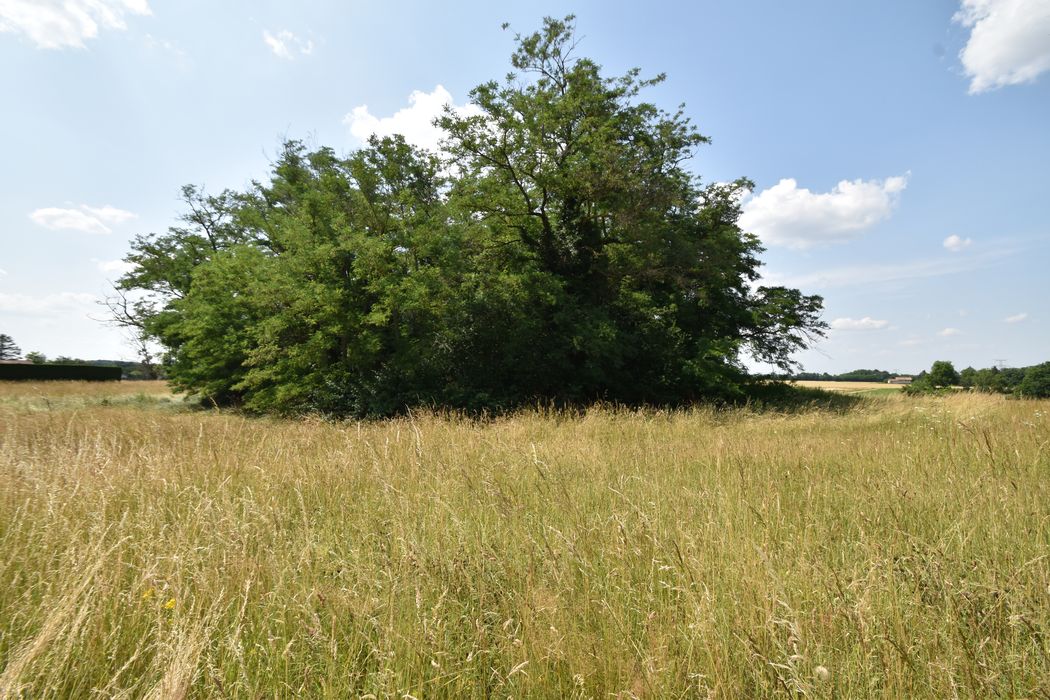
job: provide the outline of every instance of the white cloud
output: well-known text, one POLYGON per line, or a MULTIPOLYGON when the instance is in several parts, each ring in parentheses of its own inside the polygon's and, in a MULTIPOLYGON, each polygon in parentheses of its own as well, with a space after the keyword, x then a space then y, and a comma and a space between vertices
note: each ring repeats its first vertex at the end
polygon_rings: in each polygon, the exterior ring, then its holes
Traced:
POLYGON ((968 247, 972 244, 972 238, 961 238, 960 236, 953 234, 944 239, 943 243, 943 247, 952 252, 958 252, 968 247))
POLYGON ((1007 318, 1003 319, 1005 323, 1012 324, 1022 322, 1028 318, 1028 313, 1023 312, 1006 317, 1007 318))
POLYGON ((1050 69, 1050 3, 1045 0, 962 0, 961 9, 954 15, 953 20, 972 30, 969 38, 959 57, 970 80, 969 94, 976 94, 1001 87, 1034 81, 1040 74, 1050 69))
POLYGON ((127 26, 125 15, 151 15, 151 10, 147 0, 0 0, 0 32, 24 34, 39 48, 52 49, 71 48, 83 48, 85 40, 96 38, 100 29, 125 30, 127 26))
POLYGON ((118 225, 137 218, 137 214, 108 205, 101 207, 91 207, 87 205, 82 205, 81 209, 100 220, 110 224, 118 225))
POLYGON ((288 30, 283 30, 273 34, 265 29, 262 34, 264 42, 277 57, 287 60, 293 60, 298 55, 308 55, 312 53, 314 46, 312 40, 304 40, 288 30))
POLYGON ((843 318, 838 318, 831 321, 830 326, 833 330, 844 330, 848 331, 867 330, 878 330, 886 328, 889 323, 887 320, 878 320, 866 316, 860 319, 855 319, 847 317, 843 318))
POLYGON ((116 276, 120 276, 134 269, 134 265, 121 259, 116 260, 102 261, 95 261, 98 269, 103 273, 116 276))
POLYGON ((947 327, 938 332, 938 336, 947 337, 956 336, 962 333, 958 328, 947 327))
POLYGON ((93 294, 83 293, 63 292, 37 297, 21 294, 12 294, 0 293, 0 312, 8 313, 14 315, 22 315, 42 317, 64 314, 74 314, 85 315, 92 311, 97 310, 97 299, 93 294))
POLYGON ((763 275, 762 284, 773 286, 785 286, 803 289, 823 289, 889 283, 949 275, 976 270, 1016 254, 1016 249, 1001 248, 974 255, 921 260, 907 260, 897 263, 878 263, 830 268, 816 272, 796 275, 769 273, 763 275))
POLYGON ((858 236, 860 232, 889 217, 901 193, 907 186, 908 174, 878 180, 841 181, 828 193, 817 193, 799 187, 797 181, 789 178, 755 195, 744 196, 740 224, 743 229, 756 234, 767 244, 802 249, 844 241, 858 236))
POLYGON ((470 103, 460 106, 454 106, 452 95, 441 85, 437 85, 431 94, 414 90, 409 97, 410 106, 399 110, 389 117, 377 117, 371 114, 367 105, 358 106, 345 116, 343 123, 348 126, 352 135, 363 144, 373 134, 381 137, 401 134, 409 142, 417 146, 432 150, 437 150, 444 133, 432 122, 441 115, 446 105, 452 105, 453 110, 463 116, 481 114, 480 108, 470 103))
POLYGON ((110 225, 119 225, 138 217, 134 213, 107 205, 102 207, 93 207, 86 205, 81 205, 79 209, 50 207, 38 209, 29 214, 29 218, 35 223, 43 227, 54 230, 75 230, 95 234, 108 234, 112 232, 110 225))

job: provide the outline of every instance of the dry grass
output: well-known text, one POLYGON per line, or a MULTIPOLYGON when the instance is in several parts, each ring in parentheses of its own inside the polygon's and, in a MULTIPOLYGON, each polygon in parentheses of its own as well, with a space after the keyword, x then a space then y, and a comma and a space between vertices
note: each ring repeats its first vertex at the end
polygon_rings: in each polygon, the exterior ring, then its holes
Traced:
POLYGON ((813 388, 842 393, 855 394, 881 390, 898 391, 903 387, 900 385, 894 385, 878 382, 817 381, 804 380, 791 383, 801 387, 813 388))
POLYGON ((0 389, 0 697, 726 697, 805 695, 816 697, 1033 697, 1050 695, 1050 403, 965 395, 929 399, 873 398, 851 413, 762 414, 703 410, 667 413, 592 411, 582 415, 527 413, 483 424, 434 415, 372 423, 284 422, 169 409, 157 402, 99 404, 67 387, 48 385, 49 404, 0 389))
POLYGON ((180 397, 172 392, 164 381, 124 381, 102 382, 72 381, 0 381, 0 408, 19 408, 30 411, 49 411, 59 408, 65 409, 115 405, 173 403, 180 401, 180 397))

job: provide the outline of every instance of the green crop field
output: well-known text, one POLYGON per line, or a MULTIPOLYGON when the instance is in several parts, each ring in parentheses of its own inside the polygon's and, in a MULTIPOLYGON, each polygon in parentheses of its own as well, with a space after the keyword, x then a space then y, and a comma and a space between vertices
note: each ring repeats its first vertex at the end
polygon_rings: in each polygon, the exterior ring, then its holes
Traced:
POLYGON ((190 409, 156 385, 91 386, 54 383, 0 385, 0 698, 355 698, 516 697, 567 698, 934 697, 1047 697, 1050 688, 1050 403, 971 394, 915 399, 898 395, 863 397, 851 411, 756 412, 747 410, 528 412, 484 422, 430 413, 373 423, 262 419, 190 409))

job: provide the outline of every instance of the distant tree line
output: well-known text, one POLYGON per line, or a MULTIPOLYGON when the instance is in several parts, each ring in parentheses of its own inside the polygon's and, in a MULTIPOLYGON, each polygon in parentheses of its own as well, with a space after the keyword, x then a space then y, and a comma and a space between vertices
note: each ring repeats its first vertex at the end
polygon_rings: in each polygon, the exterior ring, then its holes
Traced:
POLYGON ((917 394, 958 387, 983 392, 1015 395, 1019 397, 1038 398, 1050 397, 1050 362, 1019 368, 1002 368, 992 367, 980 369, 969 367, 959 372, 950 361, 935 361, 929 371, 920 373, 906 389, 909 393, 917 394))
POLYGON ((874 369, 858 369, 839 374, 807 372, 783 373, 775 373, 762 375, 766 378, 799 381, 841 381, 864 382, 882 382, 899 375, 887 371, 874 369))
MULTIPOLYGON (((1050 397, 1050 362, 1020 368, 1003 368, 993 367, 978 369, 967 367, 960 372, 956 370, 951 361, 935 361, 931 368, 910 376, 914 377, 912 384, 906 388, 907 393, 917 394, 959 387, 981 392, 1007 394, 1035 398, 1050 397)), ((807 372, 766 373, 761 378, 788 381, 831 381, 884 382, 900 374, 876 369, 859 369, 839 374, 807 372)))
MULTIPOLYGON (((49 359, 43 352, 31 351, 24 354, 24 360, 33 365, 96 367, 118 367, 122 370, 120 378, 132 380, 164 378, 164 367, 140 362, 113 360, 84 360, 62 355, 49 359)), ((0 360, 10 361, 23 359, 22 351, 10 335, 0 333, 0 360)), ((48 374, 29 374, 35 377, 66 378, 61 372, 52 372, 48 374)), ((13 379, 19 370, 9 370, 13 379)), ((106 374, 105 378, 112 379, 111 374, 106 374)))
POLYGON ((126 380, 148 380, 165 379, 164 366, 156 365, 147 365, 139 361, 113 360, 85 360, 64 356, 60 356, 50 359, 41 353, 31 353, 26 354, 25 359, 29 360, 36 364, 64 365, 99 366, 113 366, 120 367, 122 371, 122 378, 126 380))
POLYGON ((0 380, 48 381, 55 380, 100 381, 113 381, 122 379, 122 368, 112 365, 60 364, 0 363, 0 380))

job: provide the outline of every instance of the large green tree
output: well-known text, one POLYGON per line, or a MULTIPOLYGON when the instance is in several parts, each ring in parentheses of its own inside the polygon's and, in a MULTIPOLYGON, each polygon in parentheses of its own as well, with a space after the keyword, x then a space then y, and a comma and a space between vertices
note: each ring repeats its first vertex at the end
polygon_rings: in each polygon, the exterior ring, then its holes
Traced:
POLYGON ((481 84, 470 95, 482 113, 464 118, 450 112, 439 123, 450 134, 446 146, 462 173, 453 192, 460 206, 483 217, 496 241, 514 251, 513 265, 532 270, 553 293, 530 311, 537 334, 526 357, 514 360, 539 371, 533 383, 547 394, 565 392, 583 399, 604 396, 631 400, 674 399, 724 391, 738 382, 740 351, 783 368, 790 366, 789 355, 820 329, 821 300, 784 287, 756 287, 759 241, 738 228, 740 195, 752 184, 746 180, 703 187, 682 165, 706 141, 680 112, 668 113, 637 99, 641 91, 663 80, 663 75, 646 81, 636 69, 616 78, 605 77, 596 62, 576 56, 572 17, 562 21, 547 19, 541 31, 520 38, 511 61, 515 71, 504 81, 481 84))
POLYGON ((512 76, 476 87, 471 98, 479 109, 470 117, 449 112, 438 122, 447 135, 441 154, 418 151, 399 137, 378 140, 344 158, 325 148, 310 152, 297 142, 286 144, 267 182, 257 182, 247 192, 208 196, 194 187, 183 190, 188 214, 166 234, 137 237, 128 260, 135 268, 121 279, 113 306, 118 318, 167 348, 167 373, 176 386, 220 402, 237 402, 258 411, 386 414, 420 404, 497 409, 537 400, 571 401, 675 402, 738 395, 745 380, 743 354, 787 369, 791 354, 823 331, 820 299, 790 288, 757 285, 761 245, 738 226, 740 197, 749 181, 703 186, 684 164, 705 140, 680 111, 670 114, 640 99, 640 92, 663 79, 643 80, 637 70, 610 79, 593 60, 575 57, 572 20, 546 20, 541 31, 517 39, 512 76))

